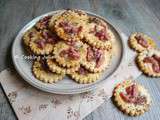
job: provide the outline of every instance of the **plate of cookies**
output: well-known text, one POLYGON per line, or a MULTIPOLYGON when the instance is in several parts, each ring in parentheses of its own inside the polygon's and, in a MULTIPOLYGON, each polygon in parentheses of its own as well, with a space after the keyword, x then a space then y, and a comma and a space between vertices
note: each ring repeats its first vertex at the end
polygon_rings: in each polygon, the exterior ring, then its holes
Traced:
POLYGON ((80 93, 96 89, 99 86, 109 79, 109 78, 117 69, 120 65, 123 60, 124 52, 124 44, 120 34, 110 23, 104 18, 100 16, 93 13, 81 10, 73 9, 63 10, 53 11, 37 17, 31 21, 25 26, 22 29, 18 34, 13 43, 12 50, 12 54, 13 62, 17 71, 23 78, 27 82, 35 87, 44 91, 53 93, 62 94, 73 94, 80 93))

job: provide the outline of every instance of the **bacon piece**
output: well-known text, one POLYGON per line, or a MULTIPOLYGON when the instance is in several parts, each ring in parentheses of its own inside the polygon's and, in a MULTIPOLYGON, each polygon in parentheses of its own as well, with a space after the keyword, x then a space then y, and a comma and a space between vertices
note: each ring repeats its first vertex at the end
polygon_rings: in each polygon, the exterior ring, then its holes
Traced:
POLYGON ((69 23, 70 22, 62 21, 64 22, 60 22, 59 25, 59 26, 63 28, 66 33, 75 34, 77 34, 82 31, 82 26, 76 27, 69 23))
POLYGON ((36 41, 36 45, 37 44, 39 48, 43 49, 44 48, 46 43, 45 39, 39 39, 41 40, 36 41))
POLYGON ((87 50, 87 61, 89 61, 89 62, 93 60, 94 58, 94 52, 91 47, 88 47, 87 50))
POLYGON ((63 57, 65 56, 73 60, 78 60, 80 58, 80 54, 79 53, 74 47, 70 47, 70 48, 66 50, 62 50, 60 53, 60 56, 63 57))
POLYGON ((135 38, 140 45, 146 48, 149 46, 147 41, 141 36, 139 35, 140 36, 135 36, 135 38))
POLYGON ((81 67, 80 67, 78 71, 78 73, 82 75, 86 75, 88 72, 85 68, 81 67))
POLYGON ((160 59, 157 57, 155 59, 154 55, 153 57, 148 57, 144 58, 143 62, 144 61, 146 63, 151 63, 152 64, 152 68, 154 72, 159 73, 160 71, 160 65, 158 61, 156 61, 160 59), (157 60, 157 58, 158 58, 158 59, 157 60))
POLYGON ((43 18, 44 19, 39 20, 39 25, 41 30, 42 29, 47 28, 49 23, 49 18, 50 20, 51 16, 47 16, 43 18))
POLYGON ((104 41, 111 39, 110 38, 109 34, 107 34, 106 27, 107 26, 103 26, 103 29, 99 30, 98 30, 96 25, 95 24, 94 29, 91 30, 90 33, 93 33, 95 36, 99 38, 99 40, 104 41))
POLYGON ((44 31, 43 30, 42 35, 46 41, 46 43, 48 43, 55 44, 58 40, 59 39, 57 35, 55 34, 53 34, 48 31, 44 31))

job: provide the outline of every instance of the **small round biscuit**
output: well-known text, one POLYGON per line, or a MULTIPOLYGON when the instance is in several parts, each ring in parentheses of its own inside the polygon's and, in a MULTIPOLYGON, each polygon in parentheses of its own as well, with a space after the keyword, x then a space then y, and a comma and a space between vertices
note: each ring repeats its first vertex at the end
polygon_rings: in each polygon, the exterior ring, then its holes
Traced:
POLYGON ((80 66, 80 67, 77 72, 76 70, 74 73, 70 73, 69 75, 72 79, 81 84, 87 84, 92 83, 96 81, 100 78, 101 73, 93 73, 84 68, 85 67, 80 66))
POLYGON ((87 51, 85 55, 86 55, 81 62, 81 65, 85 67, 88 70, 92 72, 100 72, 104 71, 107 67, 109 67, 111 61, 112 55, 112 51, 102 50, 89 46, 87 47, 87 51))
POLYGON ((122 83, 118 84, 115 88, 113 94, 113 99, 116 105, 122 112, 131 116, 137 116, 141 115, 145 112, 148 111, 151 103, 151 99, 149 94, 147 90, 141 85, 134 82, 130 80, 127 80, 122 83))
POLYGON ((156 77, 160 77, 160 50, 158 49, 149 49, 151 50, 146 50, 138 54, 137 59, 137 63, 140 70, 142 70, 142 72, 149 76, 156 77))
POLYGON ((69 67, 74 67, 80 64, 80 62, 84 56, 85 54, 84 55, 85 50, 85 46, 82 42, 78 41, 77 41, 73 43, 71 42, 72 43, 64 41, 60 41, 55 45, 53 53, 55 55, 55 59, 58 64, 64 67, 71 68, 69 67))
POLYGON ((37 36, 33 38, 29 45, 32 52, 37 55, 47 55, 51 53, 52 53, 55 43, 57 42, 59 38, 54 34, 47 30, 43 30, 39 32, 41 33, 37 35, 37 36))
POLYGON ((54 73, 49 70, 47 65, 46 64, 44 60, 37 60, 35 61, 34 62, 32 68, 33 73, 36 78, 41 81, 47 83, 54 83, 60 80, 62 80, 65 75, 66 74, 61 73, 61 74, 54 73))
POLYGON ((147 49, 154 48, 156 47, 156 45, 152 38, 147 35, 146 35, 142 33, 137 33, 138 32, 131 34, 131 35, 128 42, 129 42, 130 47, 138 52, 141 52, 147 49))
POLYGON ((55 24, 54 29, 59 37, 63 39, 63 40, 70 41, 74 41, 79 40, 83 38, 83 35, 85 30, 84 25, 85 23, 78 14, 72 11, 68 10, 67 10, 58 18, 60 19, 56 20, 55 24))
POLYGON ((54 60, 56 59, 47 59, 47 64, 50 70, 53 72, 60 74, 61 73, 66 74, 71 73, 77 70, 78 70, 79 66, 80 65, 78 65, 74 67, 68 68, 57 65, 59 64, 54 60))
POLYGON ((86 25, 85 26, 86 31, 84 35, 84 39, 83 40, 92 46, 97 48, 109 50, 112 48, 112 43, 115 39, 115 37, 111 30, 110 30, 105 22, 98 18, 94 17, 90 17, 90 19, 86 25))

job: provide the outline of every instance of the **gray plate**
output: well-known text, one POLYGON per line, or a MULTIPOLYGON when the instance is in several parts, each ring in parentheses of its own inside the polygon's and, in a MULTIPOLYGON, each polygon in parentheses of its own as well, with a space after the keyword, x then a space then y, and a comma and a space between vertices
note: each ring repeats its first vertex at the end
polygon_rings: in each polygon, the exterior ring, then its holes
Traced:
POLYGON ((111 64, 109 68, 105 71, 101 78, 94 83, 88 84, 79 84, 75 82, 67 77, 64 78, 64 80, 52 84, 44 83, 38 80, 33 76, 31 66, 32 68, 32 62, 33 61, 24 59, 24 55, 26 55, 25 51, 22 44, 22 40, 21 40, 24 33, 34 25, 37 21, 45 16, 49 15, 53 15, 63 11, 64 10, 60 10, 56 11, 53 11, 37 17, 30 22, 25 26, 23 28, 18 34, 14 41, 12 48, 12 57, 15 67, 18 72, 24 79, 26 81, 35 87, 44 91, 53 93, 62 94, 73 94, 80 93, 96 89, 99 86, 109 79, 109 78, 117 69, 120 65, 123 59, 124 53, 124 43, 118 31, 105 19, 99 16, 89 12, 86 12, 90 15, 98 17, 102 19, 107 22, 110 28, 114 34, 116 38, 116 40, 114 44, 113 45, 114 56, 112 58, 111 64))

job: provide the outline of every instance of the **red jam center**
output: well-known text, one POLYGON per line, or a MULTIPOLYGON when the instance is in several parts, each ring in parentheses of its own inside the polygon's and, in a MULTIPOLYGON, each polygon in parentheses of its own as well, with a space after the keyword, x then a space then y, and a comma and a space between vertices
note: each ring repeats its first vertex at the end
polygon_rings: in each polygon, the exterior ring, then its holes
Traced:
POLYGON ((104 59, 103 51, 99 49, 88 47, 87 50, 87 54, 86 58, 87 56, 87 61, 91 62, 89 61, 95 61, 96 62, 96 66, 97 68, 101 66, 103 64, 105 57, 104 59))
POLYGON ((151 56, 153 57, 147 57, 143 59, 145 60, 142 60, 146 63, 148 63, 152 64, 152 68, 154 72, 159 73, 160 73, 160 57, 159 57, 155 55, 151 56))
POLYGON ((66 57, 72 59, 72 60, 76 60, 80 59, 80 55, 78 51, 79 50, 77 50, 73 47, 71 47, 66 50, 62 50, 60 53, 61 58, 62 57, 66 57))
POLYGON ((144 104, 146 101, 146 97, 144 96, 140 96, 138 92, 138 89, 136 84, 134 84, 130 86, 125 89, 125 92, 127 93, 121 92, 120 94, 121 98, 126 102, 136 104, 144 104))
POLYGON ((137 39, 138 44, 139 44, 144 47, 147 48, 149 46, 147 41, 141 36, 139 35, 140 36, 135 36, 136 41, 137 39))
POLYGON ((82 26, 77 27, 68 22, 64 21, 62 22, 61 23, 60 21, 59 26, 63 28, 66 33, 75 34, 77 34, 81 32, 82 30, 82 26))

